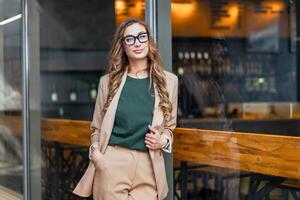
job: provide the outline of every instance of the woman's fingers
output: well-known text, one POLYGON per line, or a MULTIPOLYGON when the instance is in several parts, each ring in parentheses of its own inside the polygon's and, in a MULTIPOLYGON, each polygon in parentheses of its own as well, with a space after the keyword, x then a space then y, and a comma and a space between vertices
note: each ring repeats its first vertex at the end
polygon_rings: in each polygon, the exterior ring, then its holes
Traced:
POLYGON ((146 135, 145 139, 150 141, 154 143, 156 142, 156 137, 151 134, 146 134, 146 135))
POLYGON ((149 140, 147 139, 146 138, 145 143, 152 145, 158 144, 157 143, 157 142, 153 140, 149 140))
POLYGON ((155 150, 157 149, 157 145, 150 143, 147 141, 145 141, 145 146, 150 149, 155 150))
POLYGON ((147 133, 145 137, 145 144, 147 148, 154 150, 160 149, 159 139, 156 135, 149 133, 147 133))
POLYGON ((92 154, 91 158, 92 156, 92 161, 96 164, 99 160, 101 156, 101 154, 99 150, 97 149, 99 148, 94 148, 94 150, 92 150, 92 154))

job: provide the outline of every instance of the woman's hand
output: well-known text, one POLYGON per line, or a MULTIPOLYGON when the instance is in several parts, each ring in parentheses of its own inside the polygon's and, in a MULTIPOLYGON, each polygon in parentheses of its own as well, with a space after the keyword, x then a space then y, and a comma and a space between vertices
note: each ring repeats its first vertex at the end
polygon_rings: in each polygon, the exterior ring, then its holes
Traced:
POLYGON ((148 127, 149 127, 150 132, 146 134, 145 139, 145 141, 146 147, 152 150, 157 150, 161 149, 165 144, 166 146, 167 140, 163 137, 161 137, 161 134, 160 134, 158 129, 149 125, 148 127))
POLYGON ((91 159, 94 164, 97 165, 97 163, 98 163, 101 156, 102 156, 100 152, 100 150, 98 146, 93 146, 92 144, 91 149, 91 158, 93 159, 91 159))

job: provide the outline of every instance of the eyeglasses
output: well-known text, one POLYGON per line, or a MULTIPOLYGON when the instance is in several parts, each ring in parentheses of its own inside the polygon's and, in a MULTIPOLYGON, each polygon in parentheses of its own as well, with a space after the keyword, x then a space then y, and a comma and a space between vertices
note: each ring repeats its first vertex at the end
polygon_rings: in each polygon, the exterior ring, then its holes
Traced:
POLYGON ((137 38, 140 43, 144 43, 148 41, 148 33, 144 32, 141 32, 143 33, 139 33, 137 36, 129 35, 128 35, 122 38, 122 40, 126 45, 130 46, 135 44, 137 38))

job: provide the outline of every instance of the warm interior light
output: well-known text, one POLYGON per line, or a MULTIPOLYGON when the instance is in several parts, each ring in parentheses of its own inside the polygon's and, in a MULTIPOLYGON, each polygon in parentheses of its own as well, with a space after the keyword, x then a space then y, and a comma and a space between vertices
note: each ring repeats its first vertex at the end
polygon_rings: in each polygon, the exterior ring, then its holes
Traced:
POLYGON ((194 2, 186 2, 182 3, 172 2, 171 5, 171 10, 173 14, 177 17, 178 17, 182 18, 191 16, 193 13, 193 9, 194 11, 195 6, 194 2))
POLYGON ((144 0, 134 0, 128 1, 120 0, 116 0, 115 3, 116 22, 116 26, 118 27, 123 21, 128 19, 129 18, 145 19, 144 18, 145 3, 144 0))
POLYGON ((0 26, 1 24, 2 26, 9 23, 14 21, 20 18, 21 18, 22 15, 20 14, 18 15, 17 15, 13 17, 7 19, 0 22, 0 26))
POLYGON ((230 17, 236 19, 238 17, 239 13, 239 9, 237 5, 232 5, 229 9, 229 11, 230 17))
POLYGON ((268 8, 266 13, 258 14, 255 15, 256 19, 255 25, 253 25, 252 32, 254 32, 265 29, 268 27, 274 26, 277 27, 279 22, 278 20, 279 20, 281 14, 279 13, 285 9, 285 6, 283 2, 281 1, 275 0, 277 1, 264 2, 262 6, 268 8))
POLYGON ((281 2, 270 2, 270 6, 272 7, 272 11, 279 12, 283 10, 284 8, 284 4, 281 2))
POLYGON ((230 4, 228 8, 228 12, 229 16, 225 18, 222 18, 219 22, 218 24, 220 25, 229 26, 233 28, 233 26, 234 28, 237 21, 239 14, 239 9, 237 4, 230 4))
POLYGON ((124 11, 126 7, 126 3, 122 0, 116 0, 115 3, 115 9, 117 14, 121 13, 122 11, 123 13, 123 9, 124 11))

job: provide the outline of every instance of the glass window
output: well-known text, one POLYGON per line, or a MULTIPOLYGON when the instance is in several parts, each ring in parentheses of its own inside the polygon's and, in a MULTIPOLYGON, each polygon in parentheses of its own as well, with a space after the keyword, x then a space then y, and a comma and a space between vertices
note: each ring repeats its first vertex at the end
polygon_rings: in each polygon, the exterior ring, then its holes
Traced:
POLYGON ((14 0, 5 0, 0 2, 0 199, 21 199, 23 192, 23 146, 22 142, 23 136, 23 119, 22 106, 23 94, 22 90, 23 84, 22 82, 23 76, 21 55, 22 51, 21 44, 22 42, 21 37, 22 33, 21 2, 14 0))
MULTIPOLYGON (((282 185, 291 179, 300 179, 300 176, 293 176, 293 166, 297 164, 286 160, 297 149, 298 139, 291 136, 299 136, 299 116, 298 61, 298 39, 299 31, 297 27, 299 4, 294 1, 274 0, 240 1, 176 0, 172 0, 171 6, 172 16, 172 27, 173 67, 179 78, 179 92, 178 127, 193 128, 194 134, 187 130, 185 135, 179 131, 184 139, 175 143, 175 163, 179 168, 179 160, 188 161, 187 166, 186 189, 190 198, 243 199, 247 197, 253 198, 250 193, 257 195, 254 181, 268 191, 264 195, 279 199, 284 199, 287 193, 282 185), (284 141, 292 141, 288 147, 295 150, 290 152, 278 151, 284 146, 288 144, 284 141), (265 182, 276 185, 272 190, 265 182), (287 168, 281 167, 284 162, 287 168), (200 166, 194 168, 195 163, 200 166)), ((175 192, 180 189, 178 184, 175 192)), ((179 180, 177 176, 175 182, 179 180)))
POLYGON ((75 185, 81 177, 89 162, 88 153, 88 147, 90 143, 90 131, 89 126, 92 119, 100 77, 106 73, 108 57, 114 31, 123 20, 130 17, 144 19, 144 1, 123 0, 107 1, 90 0, 68 1, 47 0, 41 1, 30 0, 30 10, 36 13, 35 17, 29 18, 31 24, 30 31, 37 31, 31 39, 31 62, 37 64, 33 67, 38 73, 37 84, 29 89, 40 98, 38 102, 41 126, 39 136, 41 141, 31 141, 36 144, 41 143, 40 157, 42 158, 41 191, 42 199, 71 199, 76 198, 71 192, 75 185))

